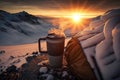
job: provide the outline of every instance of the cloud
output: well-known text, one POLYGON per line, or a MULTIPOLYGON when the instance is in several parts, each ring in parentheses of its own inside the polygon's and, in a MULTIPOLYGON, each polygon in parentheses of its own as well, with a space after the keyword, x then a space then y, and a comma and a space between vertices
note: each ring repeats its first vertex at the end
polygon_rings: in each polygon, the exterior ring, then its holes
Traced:
POLYGON ((118 0, 1 0, 0 3, 0 9, 6 10, 10 10, 9 11, 13 9, 24 10, 32 9, 35 10, 63 10, 61 9, 66 10, 70 10, 71 8, 76 9, 82 9, 86 10, 89 9, 95 11, 105 11, 111 8, 117 8, 119 7, 120 9, 120 1, 118 0), (33 7, 35 8, 32 8, 33 7))

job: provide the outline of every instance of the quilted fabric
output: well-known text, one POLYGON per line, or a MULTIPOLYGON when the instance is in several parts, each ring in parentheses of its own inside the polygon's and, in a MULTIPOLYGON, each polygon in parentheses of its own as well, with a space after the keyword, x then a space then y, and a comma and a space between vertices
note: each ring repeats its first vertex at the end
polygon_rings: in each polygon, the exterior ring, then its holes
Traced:
POLYGON ((72 38, 67 45, 65 52, 65 57, 68 64, 68 66, 73 74, 76 76, 77 76, 78 80, 96 80, 96 78, 88 62, 87 61, 86 57, 85 56, 82 48, 80 44, 79 43, 78 39, 74 38, 72 38))

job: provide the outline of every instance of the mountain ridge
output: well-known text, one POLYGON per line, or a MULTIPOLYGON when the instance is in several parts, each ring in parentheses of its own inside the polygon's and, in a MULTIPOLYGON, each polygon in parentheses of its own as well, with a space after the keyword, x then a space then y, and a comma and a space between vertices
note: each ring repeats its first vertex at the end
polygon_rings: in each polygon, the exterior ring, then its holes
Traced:
POLYGON ((45 36, 46 35, 48 30, 53 27, 54 27, 53 25, 41 18, 35 16, 26 12, 27 11, 23 11, 18 13, 11 13, 1 10, 0 11, 0 35, 1 33, 0 38, 1 38, 0 41, 0 45, 15 44, 22 44, 26 43, 37 42, 38 38, 42 36, 45 36))

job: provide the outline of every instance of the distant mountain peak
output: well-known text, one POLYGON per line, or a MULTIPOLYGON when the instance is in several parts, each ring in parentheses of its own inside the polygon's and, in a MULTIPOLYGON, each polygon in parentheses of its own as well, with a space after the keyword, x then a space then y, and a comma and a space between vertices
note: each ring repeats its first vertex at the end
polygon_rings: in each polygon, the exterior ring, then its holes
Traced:
POLYGON ((31 15, 25 11, 21 11, 23 12, 14 13, 17 15, 23 16, 27 15, 31 15))
POLYGON ((0 14, 4 15, 8 14, 6 15, 10 14, 10 13, 3 10, 0 10, 0 14))
POLYGON ((18 13, 22 14, 30 14, 28 12, 24 11, 18 13))
POLYGON ((0 14, 2 12, 9 13, 5 11, 3 11, 5 10, 0 10, 0 14))
POLYGON ((37 40, 40 36, 44 36, 47 35, 47 31, 52 27, 54 26, 50 24, 42 19, 40 19, 40 18, 26 12, 27 11, 23 11, 16 13, 11 13, 1 10, 0 11, 0 45, 9 44, 14 44, 15 41, 16 43, 16 44, 36 42, 37 40), (8 40, 9 38, 9 42, 8 40))

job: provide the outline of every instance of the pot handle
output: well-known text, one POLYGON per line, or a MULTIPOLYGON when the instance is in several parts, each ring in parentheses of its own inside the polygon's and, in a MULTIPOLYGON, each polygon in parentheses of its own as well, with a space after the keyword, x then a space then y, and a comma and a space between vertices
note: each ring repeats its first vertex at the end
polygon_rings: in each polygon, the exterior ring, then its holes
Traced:
POLYGON ((47 53, 47 51, 42 51, 41 48, 41 40, 46 40, 46 36, 45 38, 39 38, 38 43, 39 52, 42 53, 47 53))

